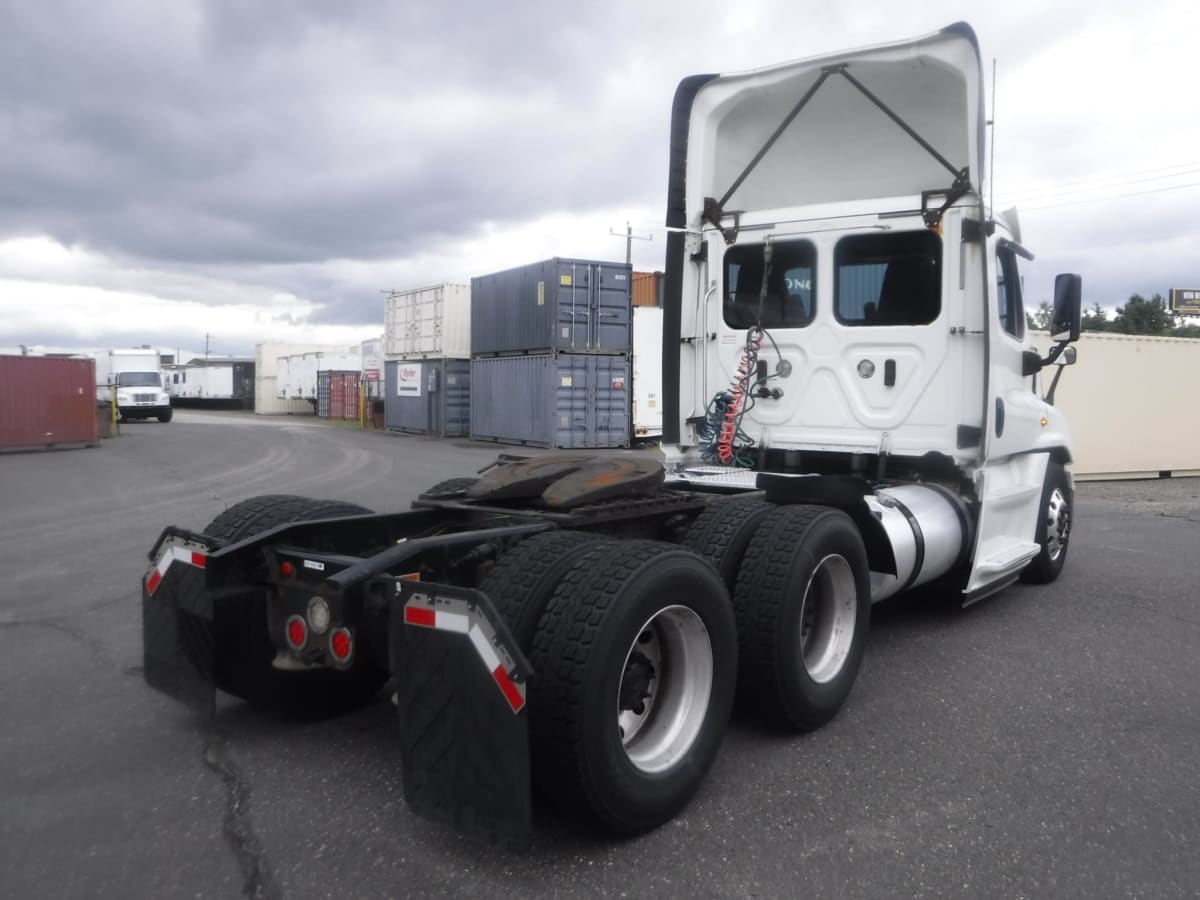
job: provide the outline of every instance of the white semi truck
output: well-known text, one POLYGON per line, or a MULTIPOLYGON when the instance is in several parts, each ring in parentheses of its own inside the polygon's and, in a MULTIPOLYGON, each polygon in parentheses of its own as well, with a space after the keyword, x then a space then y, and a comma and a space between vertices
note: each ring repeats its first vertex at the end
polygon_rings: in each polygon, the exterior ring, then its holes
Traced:
POLYGON ((160 356, 156 350, 147 348, 101 350, 95 354, 96 368, 97 402, 110 404, 115 390, 117 409, 122 420, 155 418, 164 423, 171 421, 172 413, 170 397, 164 385, 160 356))
POLYGON ((427 490, 410 511, 382 514, 335 502, 271 496, 234 504, 200 532, 170 526, 154 545, 143 587, 145 678, 157 688, 212 710, 214 686, 258 705, 313 716, 361 705, 391 678, 400 720, 399 763, 410 808, 498 842, 520 845, 530 832, 532 790, 619 833, 639 833, 668 821, 691 799, 716 756, 734 700, 772 722, 799 731, 818 728, 839 712, 853 685, 864 653, 872 604, 913 587, 970 604, 1018 580, 1053 582, 1067 558, 1072 519, 1071 442, 1052 392, 1080 329, 1080 278, 1064 274, 1055 281, 1054 351, 1041 358, 1025 335, 1020 261, 1028 258, 1013 217, 999 218, 984 203, 984 113, 979 48, 971 29, 961 23, 919 39, 727 76, 701 75, 680 83, 672 115, 663 350, 664 460, 634 454, 503 457, 480 477, 453 480, 427 490))

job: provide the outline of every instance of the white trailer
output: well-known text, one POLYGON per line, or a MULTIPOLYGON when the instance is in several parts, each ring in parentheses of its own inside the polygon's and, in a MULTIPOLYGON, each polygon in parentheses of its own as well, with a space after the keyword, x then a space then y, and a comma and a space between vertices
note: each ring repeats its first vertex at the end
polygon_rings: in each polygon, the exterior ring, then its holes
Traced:
POLYGON ((277 359, 277 390, 279 398, 317 401, 318 371, 362 371, 361 347, 356 345, 334 351, 318 351, 295 354, 277 359))
POLYGON ((633 383, 632 416, 635 438, 647 439, 661 437, 663 418, 662 377, 662 354, 663 310, 656 307, 633 307, 632 362, 632 379, 633 383))

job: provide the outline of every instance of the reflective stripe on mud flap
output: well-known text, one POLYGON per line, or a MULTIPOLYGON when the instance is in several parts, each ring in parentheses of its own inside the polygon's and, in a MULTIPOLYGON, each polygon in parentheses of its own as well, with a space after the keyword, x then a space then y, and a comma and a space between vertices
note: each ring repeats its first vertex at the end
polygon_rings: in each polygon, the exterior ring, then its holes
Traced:
POLYGON ((145 586, 148 594, 153 595, 165 576, 171 564, 176 561, 182 562, 200 568, 205 568, 207 559, 206 555, 179 545, 173 545, 165 548, 156 565, 148 574, 145 579, 145 586))
POLYGON ((526 687, 524 683, 513 680, 517 667, 509 652, 498 638, 495 629, 477 607, 464 599, 441 596, 435 598, 418 591, 412 595, 405 604, 404 619, 406 625, 428 628, 467 635, 476 652, 515 714, 525 707, 526 699, 526 687))

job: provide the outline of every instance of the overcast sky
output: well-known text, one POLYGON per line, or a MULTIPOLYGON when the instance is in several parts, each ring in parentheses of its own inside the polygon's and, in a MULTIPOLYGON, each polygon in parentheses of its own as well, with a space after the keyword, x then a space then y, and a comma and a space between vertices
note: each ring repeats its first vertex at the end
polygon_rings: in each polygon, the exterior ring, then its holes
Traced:
POLYGON ((1200 12, 1193 2, 1103 3, 1010 0, 1006 3, 780 2, 521 2, 265 2, 0 0, 0 351, 24 344, 62 350, 146 344, 198 353, 249 354, 263 340, 353 342, 382 333, 383 290, 452 281, 556 255, 624 259, 624 222, 654 240, 633 242, 635 269, 662 269, 670 103, 677 82, 689 73, 733 71, 926 33, 966 18, 979 34, 991 97, 991 58, 999 58, 996 152, 997 207, 1018 203, 1026 242, 1039 256, 1025 275, 1030 305, 1048 296, 1056 271, 1083 273, 1086 304, 1120 305, 1131 294, 1200 286, 1200 121, 1195 61, 1200 12))

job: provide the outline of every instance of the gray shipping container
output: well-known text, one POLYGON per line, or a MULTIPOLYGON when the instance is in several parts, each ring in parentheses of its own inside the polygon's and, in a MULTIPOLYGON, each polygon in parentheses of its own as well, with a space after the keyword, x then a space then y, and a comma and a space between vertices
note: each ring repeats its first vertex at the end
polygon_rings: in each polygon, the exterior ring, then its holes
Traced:
POLYGON ((408 361, 386 361, 385 368, 384 424, 386 428, 440 436, 466 436, 470 428, 471 390, 470 361, 457 359, 424 359, 408 361))
POLYGON ((630 363, 626 356, 586 354, 542 354, 521 356, 477 357, 471 360, 471 438, 552 448, 612 448, 630 445, 630 363))
POLYGON ((631 347, 631 300, 632 270, 629 264, 557 258, 471 279, 471 356, 556 351, 578 353, 627 353, 631 347))

